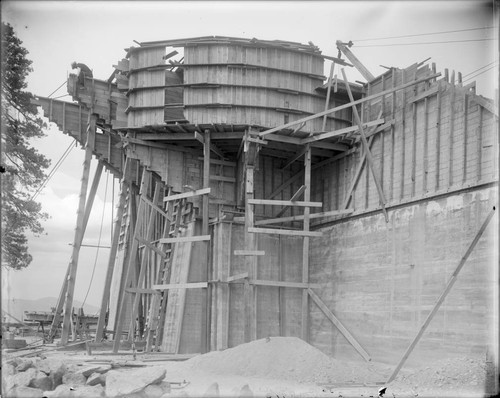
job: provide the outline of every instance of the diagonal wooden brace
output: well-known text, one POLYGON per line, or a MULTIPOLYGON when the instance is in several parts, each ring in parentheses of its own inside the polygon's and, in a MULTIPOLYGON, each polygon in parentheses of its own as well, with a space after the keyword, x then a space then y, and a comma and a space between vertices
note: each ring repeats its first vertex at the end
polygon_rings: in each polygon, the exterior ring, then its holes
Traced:
MULTIPOLYGON (((389 222, 387 212, 385 207, 386 201, 379 179, 374 167, 374 163, 373 159, 363 128, 357 109, 354 104, 352 107, 354 117, 359 129, 361 140, 363 144, 368 162, 377 188, 383 212, 385 217, 386 222, 389 222)), ((349 84, 343 68, 341 70, 346 87, 348 95, 350 100, 353 104, 354 100, 349 84)))

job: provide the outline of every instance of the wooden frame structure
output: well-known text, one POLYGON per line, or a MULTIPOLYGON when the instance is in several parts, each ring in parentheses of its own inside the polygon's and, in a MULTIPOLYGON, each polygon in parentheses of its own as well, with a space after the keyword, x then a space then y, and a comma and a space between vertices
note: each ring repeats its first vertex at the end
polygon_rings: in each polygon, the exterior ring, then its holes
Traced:
MULTIPOLYGON (((198 38, 191 41, 150 42, 128 50, 109 80, 90 79, 80 88, 71 75, 69 86, 79 105, 38 98, 47 116, 86 148, 86 161, 93 155, 122 182, 96 337, 96 342, 112 335, 114 352, 134 341, 144 342, 146 351, 161 350, 172 354, 204 352, 221 349, 269 335, 295 335, 313 343, 324 319, 364 361, 374 357, 361 332, 335 311, 329 282, 319 278, 318 242, 328 242, 329 227, 362 217, 382 215, 388 229, 393 221, 391 213, 400 207, 459 192, 493 186, 498 182, 494 153, 498 143, 494 128, 498 116, 492 102, 475 94, 475 87, 450 80, 446 71, 443 79, 434 66, 415 64, 405 69, 393 68, 375 78, 350 51, 348 43, 336 42, 339 49, 368 81, 362 86, 350 83, 342 68, 342 79, 332 78, 335 64, 351 66, 334 57, 327 85, 320 86, 317 72, 301 70, 291 73, 305 86, 311 83, 312 91, 290 87, 277 90, 282 78, 270 55, 266 67, 257 67, 251 62, 232 62, 225 66, 237 76, 249 75, 248 85, 214 81, 221 66, 218 55, 243 49, 250 60, 254 55, 255 46, 296 55, 302 66, 318 62, 318 49, 294 44, 242 41, 231 38, 198 38), (185 46, 191 60, 173 61, 164 46, 185 46), (228 95, 231 90, 240 94, 233 105, 221 100, 209 105, 200 99, 228 95), (270 111, 270 119, 284 122, 264 125, 246 120, 253 111, 259 121, 270 111), (214 55, 212 64, 202 60, 197 48, 214 55), (283 105, 258 105, 259 95, 283 105), (256 77, 266 75, 273 82, 265 88, 256 77), (308 109, 299 99, 310 98, 315 110, 308 109), (241 123, 225 122, 236 115, 242 116, 241 123)), ((92 200, 93 186, 85 203, 88 175, 83 181, 73 258, 77 262, 78 252, 92 200)), ((69 265, 57 312, 71 307, 76 265, 69 265)), ((63 344, 67 343, 69 329, 63 321, 63 344)), ((55 321, 50 334, 54 335, 59 319, 55 321)))

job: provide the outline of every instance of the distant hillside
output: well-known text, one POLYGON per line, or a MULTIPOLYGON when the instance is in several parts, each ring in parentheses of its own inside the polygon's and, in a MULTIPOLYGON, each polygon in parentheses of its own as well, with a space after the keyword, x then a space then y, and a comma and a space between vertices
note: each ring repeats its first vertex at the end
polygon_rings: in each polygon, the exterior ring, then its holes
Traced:
MULTIPOLYGON (((54 297, 46 297, 36 300, 17 299, 13 298, 2 301, 2 310, 3 310, 22 321, 23 319, 24 311, 51 311, 51 307, 55 307, 58 299, 54 297)), ((84 314, 95 315, 99 310, 99 308, 85 303, 84 310, 84 314)), ((74 299, 73 307, 80 308, 82 303, 74 299)), ((9 321, 8 317, 6 321, 9 321)))

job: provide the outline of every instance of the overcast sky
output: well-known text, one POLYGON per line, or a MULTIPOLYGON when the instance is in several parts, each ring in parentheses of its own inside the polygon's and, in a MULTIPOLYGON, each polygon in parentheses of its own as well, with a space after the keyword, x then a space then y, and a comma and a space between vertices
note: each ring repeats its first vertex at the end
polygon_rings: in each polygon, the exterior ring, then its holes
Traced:
MULTIPOLYGON (((314 43, 327 55, 337 56, 335 40, 354 41, 351 49, 375 76, 385 71, 382 65, 402 68, 429 58, 436 63, 438 72, 448 69, 462 72, 466 84, 476 79, 478 93, 490 97, 494 96, 498 71, 498 42, 489 39, 498 37, 497 29, 488 29, 493 26, 492 1, 416 1, 355 1, 235 2, 175 2, 165 1, 147 2, 5 1, 1 2, 3 21, 10 23, 28 51, 34 70, 28 78, 28 90, 37 95, 47 96, 65 81, 74 61, 86 63, 93 71, 96 78, 107 79, 113 71, 112 65, 125 56, 125 48, 135 45, 134 41, 148 41, 214 35, 314 43)), ((32 299, 50 296, 58 296, 70 257, 75 225, 84 150, 75 147, 38 198, 52 218, 44 224, 47 235, 30 238, 29 246, 33 259, 31 266, 23 271, 3 273, 3 293, 9 297, 32 299)), ((109 249, 100 249, 93 284, 89 284, 96 255, 96 248, 81 249, 75 297, 82 302, 90 285, 87 303, 99 306, 109 249)), ((85 238, 84 243, 97 244, 103 207, 105 211, 101 245, 109 246, 111 218, 111 186, 118 192, 118 183, 109 176, 107 200, 104 202, 106 175, 103 175, 85 238)), ((72 140, 53 126, 47 130, 47 137, 37 141, 36 147, 56 163, 72 140)), ((349 68, 346 72, 350 80, 362 80, 361 76, 349 68)), ((53 97, 66 94, 64 85, 53 97)), ((61 100, 72 101, 69 96, 61 100)), ((329 67, 326 63, 325 74, 329 67)))

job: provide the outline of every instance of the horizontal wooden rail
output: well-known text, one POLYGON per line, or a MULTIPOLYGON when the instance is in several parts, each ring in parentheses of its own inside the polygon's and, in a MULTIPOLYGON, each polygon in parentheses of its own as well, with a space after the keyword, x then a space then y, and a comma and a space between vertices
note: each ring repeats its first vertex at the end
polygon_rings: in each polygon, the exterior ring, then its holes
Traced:
POLYGON ((203 288, 207 288, 208 284, 207 282, 192 282, 192 283, 170 284, 164 284, 152 285, 153 289, 158 290, 184 289, 203 288))
POLYGON ((253 250, 255 251, 249 250, 234 250, 234 255, 241 256, 263 256, 265 255, 265 251, 253 250))
POLYGON ((170 195, 164 198, 164 202, 165 202, 182 199, 202 195, 209 194, 211 190, 211 188, 205 188, 197 190, 183 193, 179 194, 170 195))
POLYGON ((211 239, 210 235, 202 235, 198 236, 181 237, 171 238, 163 238, 159 239, 160 244, 161 243, 182 243, 189 242, 204 241, 208 241, 211 239))
MULTIPOLYGON (((295 216, 283 217, 269 219, 259 220, 254 222, 255 225, 263 225, 280 223, 289 222, 300 221, 304 220, 304 215, 299 215, 295 216)), ((347 215, 352 213, 355 211, 352 209, 347 209, 345 210, 334 210, 325 212, 317 213, 313 213, 309 215, 309 218, 312 219, 327 217, 347 215)))
POLYGON ((280 281, 258 280, 250 280, 249 283, 250 284, 261 286, 283 287, 294 288, 320 288, 321 286, 320 284, 303 282, 296 282, 280 281))
POLYGON ((248 232, 252 233, 271 234, 297 236, 318 237, 322 236, 322 232, 313 231, 291 230, 280 229, 266 228, 261 228, 249 227, 248 232))
POLYGON ((127 288, 124 290, 128 293, 133 293, 150 294, 159 294, 159 291, 153 289, 135 288, 127 288))
POLYGON ((263 205, 284 206, 288 206, 311 207, 316 207, 318 208, 323 206, 322 202, 297 201, 285 200, 278 200, 258 199, 249 199, 247 204, 256 205, 263 205))
MULTIPOLYGON (((357 131, 359 126, 353 126, 333 131, 318 134, 311 137, 304 138, 301 140, 303 144, 310 143, 337 136, 357 131)), ((369 122, 363 123, 363 127, 372 127, 384 123, 384 119, 383 118, 375 120, 369 122)))

